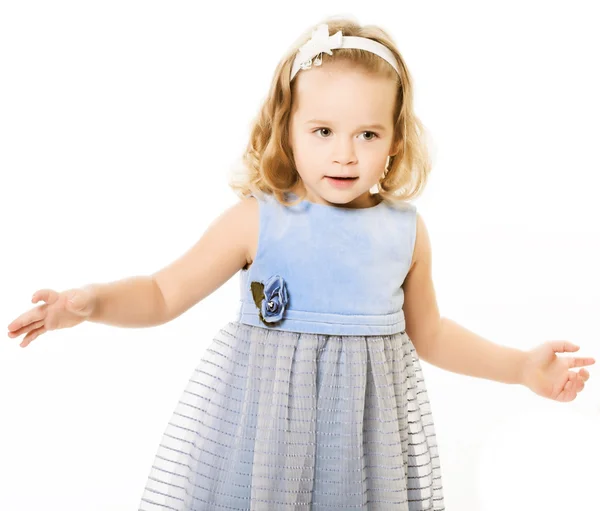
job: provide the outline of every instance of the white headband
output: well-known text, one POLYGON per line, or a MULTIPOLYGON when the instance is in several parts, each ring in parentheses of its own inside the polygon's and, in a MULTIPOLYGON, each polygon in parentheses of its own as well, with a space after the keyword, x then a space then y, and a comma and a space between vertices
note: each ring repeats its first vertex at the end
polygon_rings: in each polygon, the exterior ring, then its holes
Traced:
POLYGON ((398 74, 400 74, 396 60, 393 54, 387 47, 380 43, 367 38, 351 36, 343 36, 341 30, 333 35, 329 36, 328 24, 321 24, 313 32, 310 40, 299 49, 293 64, 290 77, 291 82, 300 69, 311 69, 314 57, 314 65, 320 66, 322 62, 322 53, 325 52, 332 56, 332 50, 343 48, 362 49, 378 55, 392 65, 398 74))

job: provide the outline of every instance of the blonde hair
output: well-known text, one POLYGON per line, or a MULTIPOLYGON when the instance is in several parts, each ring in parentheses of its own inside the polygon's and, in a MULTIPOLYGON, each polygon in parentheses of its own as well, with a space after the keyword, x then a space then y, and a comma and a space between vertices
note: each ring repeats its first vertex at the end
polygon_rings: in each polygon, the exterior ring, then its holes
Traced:
MULTIPOLYGON (((377 185, 378 192, 382 199, 393 202, 411 199, 419 195, 424 187, 431 169, 431 161, 427 145, 423 137, 425 133, 423 125, 413 112, 413 92, 412 79, 404 61, 390 35, 379 27, 372 25, 361 26, 358 22, 345 17, 330 17, 321 23, 328 23, 330 35, 341 29, 344 36, 359 36, 374 40, 388 47, 396 58, 400 72, 400 76, 388 62, 373 53, 359 49, 335 49, 332 56, 323 52, 323 66, 328 61, 348 61, 370 72, 395 80, 398 85, 394 113, 395 120, 393 146, 398 152, 392 156, 377 185)), ((292 150, 288 143, 289 123, 296 80, 290 81, 290 72, 298 49, 312 36, 313 27, 300 37, 279 63, 274 74, 269 93, 252 124, 249 142, 242 157, 243 169, 241 177, 230 179, 229 185, 239 197, 264 193, 272 195, 283 205, 294 205, 305 197, 300 197, 295 201, 287 202, 285 194, 301 184, 301 179, 295 168, 292 150)))

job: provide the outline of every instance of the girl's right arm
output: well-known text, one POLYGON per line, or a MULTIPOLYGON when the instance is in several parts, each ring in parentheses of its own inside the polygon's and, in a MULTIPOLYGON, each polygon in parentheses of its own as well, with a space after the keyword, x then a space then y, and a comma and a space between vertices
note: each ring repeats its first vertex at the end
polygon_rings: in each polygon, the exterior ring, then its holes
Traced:
POLYGON ((195 245, 179 258, 161 270, 149 276, 136 276, 109 283, 93 284, 59 293, 51 290, 41 290, 35 293, 32 302, 42 299, 45 303, 21 315, 9 325, 9 337, 17 337, 22 334, 27 334, 21 343, 23 347, 45 331, 75 326, 85 320, 123 327, 148 327, 164 324, 174 319, 216 290, 242 268, 251 263, 251 258, 258 234, 258 204, 255 198, 246 198, 229 208, 212 223, 195 245), (74 298, 74 303, 68 303, 68 297, 74 298))

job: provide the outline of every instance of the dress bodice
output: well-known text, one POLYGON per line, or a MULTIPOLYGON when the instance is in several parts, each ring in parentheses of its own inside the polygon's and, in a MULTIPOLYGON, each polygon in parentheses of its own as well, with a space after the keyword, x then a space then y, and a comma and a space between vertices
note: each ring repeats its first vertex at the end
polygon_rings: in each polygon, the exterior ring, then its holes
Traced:
POLYGON ((392 204, 384 201, 370 208, 354 209, 303 201, 294 206, 283 206, 273 195, 254 195, 259 202, 260 215, 258 247, 253 263, 240 273, 240 304, 237 320, 246 324, 281 330, 341 335, 382 335, 405 331, 403 307, 404 299, 403 283, 410 267, 416 235, 416 206, 405 201, 392 204))

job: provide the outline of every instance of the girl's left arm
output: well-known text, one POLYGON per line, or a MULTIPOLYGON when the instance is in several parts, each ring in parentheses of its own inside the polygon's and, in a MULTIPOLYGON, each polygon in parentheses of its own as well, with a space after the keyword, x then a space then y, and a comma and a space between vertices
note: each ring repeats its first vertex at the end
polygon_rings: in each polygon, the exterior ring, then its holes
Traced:
POLYGON ((413 342, 419 357, 429 363, 449 371, 474 377, 483 378, 509 384, 523 384, 539 395, 553 399, 571 401, 589 377, 588 370, 582 369, 576 373, 568 369, 593 364, 594 360, 590 358, 557 358, 555 352, 576 351, 578 347, 566 341, 550 341, 530 351, 524 351, 496 344, 487 340, 449 319, 440 316, 432 280, 432 260, 430 240, 423 218, 417 213, 416 237, 411 267, 403 285, 406 332, 413 342))

